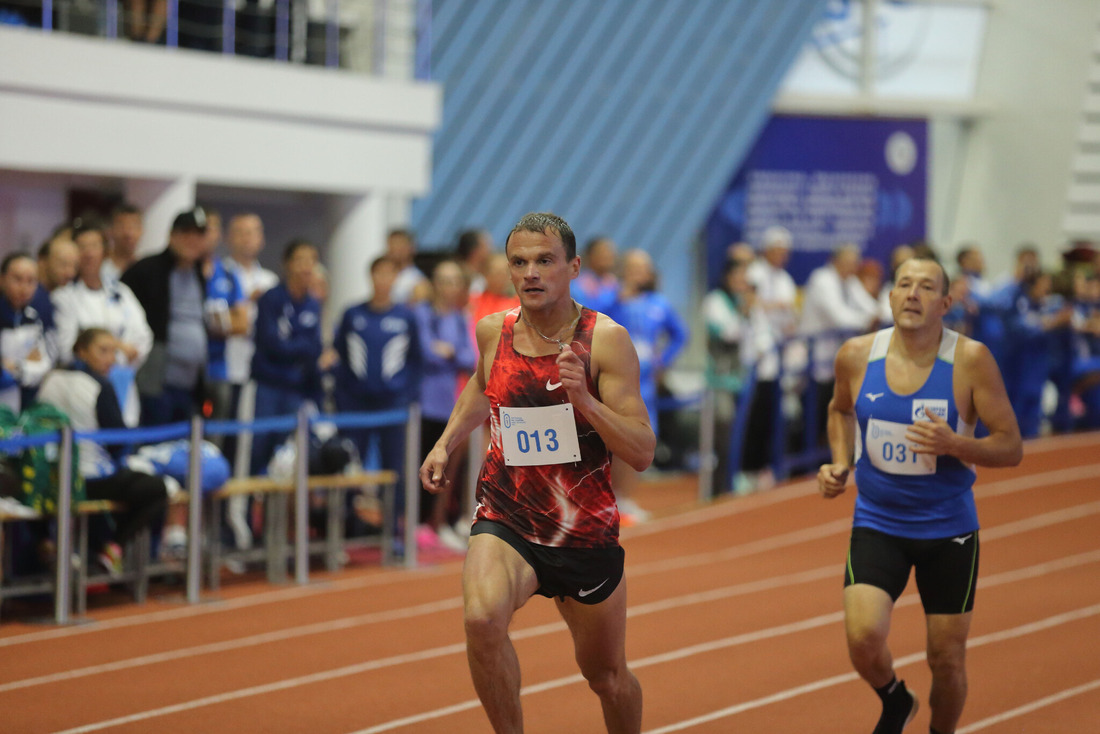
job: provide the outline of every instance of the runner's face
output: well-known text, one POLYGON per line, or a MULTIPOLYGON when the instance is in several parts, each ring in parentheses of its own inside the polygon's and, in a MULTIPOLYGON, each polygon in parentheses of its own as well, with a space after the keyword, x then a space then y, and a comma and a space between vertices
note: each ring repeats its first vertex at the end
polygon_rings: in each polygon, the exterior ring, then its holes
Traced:
POLYGON ((943 274, 939 265, 930 261, 910 260, 905 262, 899 267, 895 284, 890 293, 890 302, 896 325, 902 328, 917 328, 933 322, 939 323, 950 306, 951 298, 943 295, 943 274))
POLYGON ((506 245, 512 282, 524 308, 538 310, 552 307, 564 299, 568 299, 570 282, 579 274, 580 257, 568 258, 560 236, 552 232, 536 232, 520 231, 511 235, 506 245))

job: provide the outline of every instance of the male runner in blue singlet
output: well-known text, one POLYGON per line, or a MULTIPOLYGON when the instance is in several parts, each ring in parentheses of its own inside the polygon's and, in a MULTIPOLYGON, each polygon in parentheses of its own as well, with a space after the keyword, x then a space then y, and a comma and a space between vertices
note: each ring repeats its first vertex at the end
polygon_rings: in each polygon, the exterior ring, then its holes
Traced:
POLYGON ((1022 452, 1020 433, 997 366, 989 350, 980 343, 942 327, 942 320, 951 303, 946 273, 936 260, 915 258, 901 264, 889 299, 896 326, 846 341, 835 360, 836 384, 827 419, 832 462, 821 467, 817 479, 823 497, 832 498, 842 493, 854 467, 858 492, 845 577, 844 606, 849 655, 857 672, 876 690, 884 706, 874 734, 899 734, 917 712, 917 699, 895 675, 887 640, 892 610, 914 567, 927 625, 927 658, 933 677, 930 699, 932 734, 953 734, 967 695, 965 649, 972 613, 978 569, 978 522, 973 494, 974 466, 1011 466, 1020 463, 1022 452), (974 427, 979 418, 990 432, 985 438, 974 438, 974 427))

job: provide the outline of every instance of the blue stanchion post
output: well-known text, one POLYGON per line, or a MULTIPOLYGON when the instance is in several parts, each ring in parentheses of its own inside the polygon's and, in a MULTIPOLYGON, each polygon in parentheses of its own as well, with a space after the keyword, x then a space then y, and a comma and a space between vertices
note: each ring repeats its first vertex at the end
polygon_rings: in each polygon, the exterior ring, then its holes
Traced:
POLYGON ((233 55, 235 51, 236 6, 234 0, 224 0, 222 18, 222 52, 226 55, 233 55))
POLYGON ((178 47, 179 31, 179 23, 178 0, 168 0, 166 8, 167 16, 165 30, 166 46, 173 48, 178 47))
POLYGON ((328 0, 326 19, 325 46, 325 66, 330 67, 338 67, 340 63, 340 34, 339 11, 339 0, 328 0))
POLYGON ((290 13, 289 0, 276 0, 275 11, 275 59, 281 61, 289 61, 290 34, 290 13))

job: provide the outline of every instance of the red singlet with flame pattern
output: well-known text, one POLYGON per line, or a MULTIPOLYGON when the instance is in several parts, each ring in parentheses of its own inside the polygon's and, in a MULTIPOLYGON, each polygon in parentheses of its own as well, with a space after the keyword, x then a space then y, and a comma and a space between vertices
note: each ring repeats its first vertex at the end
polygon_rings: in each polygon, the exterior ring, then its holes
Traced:
MULTIPOLYGON (((514 327, 521 313, 518 308, 506 313, 485 393, 491 404, 491 443, 479 479, 476 518, 495 521, 505 525, 530 543, 552 547, 599 548, 618 545, 619 516, 610 481, 610 454, 600 436, 581 413, 574 413, 581 456, 580 462, 530 466, 506 466, 504 457, 500 420, 500 407, 523 408, 555 405, 569 402, 563 388, 547 389, 560 383, 555 355, 532 357, 519 354, 513 347, 514 327)), ((572 341, 585 366, 589 392, 599 397, 590 369, 592 339, 597 313, 583 307, 572 341)))

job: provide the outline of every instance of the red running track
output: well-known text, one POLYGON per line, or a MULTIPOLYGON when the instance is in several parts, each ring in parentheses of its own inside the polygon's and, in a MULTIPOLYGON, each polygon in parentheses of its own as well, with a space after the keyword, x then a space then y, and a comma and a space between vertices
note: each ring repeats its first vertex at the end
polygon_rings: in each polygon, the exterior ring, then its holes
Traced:
MULTIPOLYGON (((0 628, 0 732, 272 732, 448 734, 489 731, 466 670, 459 593, 460 560, 443 560, 414 572, 359 565, 304 587, 272 587, 259 580, 229 581, 219 598, 193 607, 179 603, 178 593, 138 607, 106 596, 93 608, 90 624, 57 629, 7 620, 0 628)), ((849 669, 841 623, 841 582, 853 493, 825 502, 809 481, 791 483, 762 494, 695 506, 694 478, 644 483, 640 501, 656 510, 657 519, 624 532, 629 590, 628 656, 645 694, 644 732, 869 733, 877 716, 877 698, 849 669)), ((958 734, 1100 733, 1100 433, 1032 441, 1019 468, 980 471, 976 492, 982 525, 982 568, 969 652, 970 696, 958 734)), ((602 732, 599 704, 576 673, 567 632, 550 601, 537 596, 517 616, 512 631, 523 669, 525 718, 528 733, 602 732)), ((901 674, 922 698, 922 710, 907 731, 923 734, 928 726, 923 617, 911 583, 895 613, 890 642, 901 674)))

